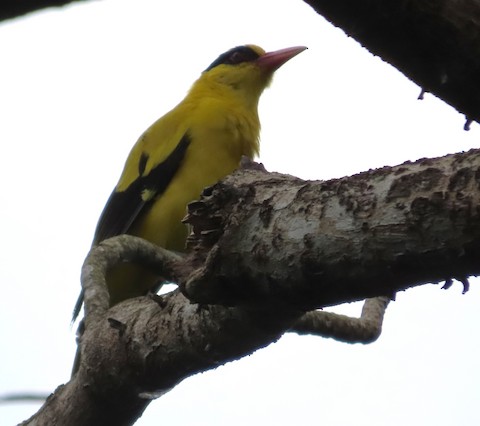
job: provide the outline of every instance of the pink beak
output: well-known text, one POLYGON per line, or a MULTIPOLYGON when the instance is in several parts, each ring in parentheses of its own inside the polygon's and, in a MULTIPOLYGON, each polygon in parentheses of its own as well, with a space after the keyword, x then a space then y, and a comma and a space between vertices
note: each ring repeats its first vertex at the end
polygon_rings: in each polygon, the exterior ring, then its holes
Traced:
POLYGON ((304 46, 297 46, 266 53, 260 57, 255 61, 258 66, 265 71, 273 73, 275 71, 279 68, 289 60, 308 48, 304 46))

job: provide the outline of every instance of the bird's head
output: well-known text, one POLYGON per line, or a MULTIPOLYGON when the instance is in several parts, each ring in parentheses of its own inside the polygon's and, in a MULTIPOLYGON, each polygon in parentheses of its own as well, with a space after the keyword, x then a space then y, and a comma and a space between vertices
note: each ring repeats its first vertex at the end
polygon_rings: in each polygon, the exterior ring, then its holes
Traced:
POLYGON ((266 52, 260 47, 253 45, 245 45, 233 48, 222 54, 203 72, 200 80, 208 81, 215 85, 225 86, 236 91, 244 94, 257 100, 263 91, 269 84, 275 71, 289 60, 307 48, 303 46, 292 47, 271 52, 266 52))

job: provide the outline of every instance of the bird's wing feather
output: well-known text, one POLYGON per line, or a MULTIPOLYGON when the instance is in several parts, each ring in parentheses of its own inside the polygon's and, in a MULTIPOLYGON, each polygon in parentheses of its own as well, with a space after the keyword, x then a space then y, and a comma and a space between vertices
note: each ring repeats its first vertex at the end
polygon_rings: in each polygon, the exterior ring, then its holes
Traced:
POLYGON ((161 162, 150 169, 147 174, 144 174, 146 164, 148 160, 148 154, 143 153, 139 156, 138 165, 139 176, 123 191, 114 190, 110 196, 104 209, 100 217, 96 230, 94 240, 94 245, 108 238, 128 232, 135 220, 144 209, 147 208, 151 201, 163 193, 170 183, 180 166, 190 143, 190 138, 186 132, 171 153, 161 162))

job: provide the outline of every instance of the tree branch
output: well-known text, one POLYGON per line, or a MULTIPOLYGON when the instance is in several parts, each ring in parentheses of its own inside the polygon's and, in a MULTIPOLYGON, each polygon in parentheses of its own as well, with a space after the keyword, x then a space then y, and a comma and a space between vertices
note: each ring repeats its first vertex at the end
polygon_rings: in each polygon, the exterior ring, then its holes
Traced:
POLYGON ((455 278, 460 279, 480 273, 480 237, 480 150, 472 150, 467 153, 457 154, 365 172, 351 177, 322 182, 316 181, 307 182, 290 176, 274 173, 268 174, 250 170, 235 173, 214 187, 202 199, 191 206, 188 221, 192 224, 194 234, 189 243, 194 250, 190 259, 194 272, 180 282, 189 298, 200 303, 219 303, 228 305, 263 304, 294 307, 306 311, 330 305, 382 295, 392 295, 397 291, 429 282, 437 282, 455 278))
POLYGON ((86 326, 97 321, 104 316, 109 306, 109 296, 105 278, 108 270, 119 263, 135 262, 153 271, 165 279, 175 281, 174 265, 182 260, 182 256, 157 246, 147 241, 137 237, 125 235, 121 235, 104 241, 90 251, 82 267, 81 278, 85 304, 85 318, 86 326))
POLYGON ((304 0, 334 25, 339 27, 373 53, 391 64, 420 86, 425 91, 431 92, 467 116, 466 130, 470 120, 480 121, 480 30, 480 3, 472 0, 383 1, 379 0, 366 1, 350 0, 304 0))
POLYGON ((130 299, 111 308, 104 317, 86 328, 82 338, 82 361, 79 369, 69 383, 58 388, 37 414, 23 424, 47 425, 51 424, 86 425, 131 425, 141 415, 150 402, 189 376, 218 366, 246 355, 277 340, 301 316, 300 312, 257 311, 217 306, 199 306, 190 303, 178 290, 159 299, 146 297, 130 299))
POLYGON ((384 314, 389 303, 390 299, 386 297, 377 297, 365 301, 360 318, 354 318, 329 312, 319 311, 314 311, 308 312, 299 319, 289 331, 294 332, 300 335, 310 334, 329 338, 348 343, 362 343, 366 344, 371 343, 378 339, 381 333, 384 314))
MULTIPOLYGON (((132 424, 152 401, 187 377, 239 358, 271 343, 288 331, 334 336, 341 340, 374 340, 378 335, 388 298, 382 297, 367 302, 360 320, 352 321, 340 316, 319 312, 305 313, 315 308, 375 296, 388 295, 405 288, 451 277, 465 277, 479 272, 480 238, 480 149, 466 153, 385 168, 327 182, 308 182, 289 176, 255 170, 240 170, 206 191, 201 200, 191 204, 188 220, 194 228, 189 243, 191 257, 174 261, 180 287, 196 304, 189 300, 178 290, 163 296, 132 298, 104 312, 104 307, 86 309, 97 321, 88 320, 82 339, 82 361, 78 371, 68 384, 58 388, 37 414, 23 424, 66 424, 71 425, 132 424)), ((149 248, 142 256, 146 264, 157 265, 163 273, 166 257, 149 248)), ((128 250, 129 244, 122 244, 117 259, 128 259, 122 250, 128 250)), ((97 275, 94 271, 86 271, 84 277, 97 275)), ((104 257, 101 249, 94 252, 104 257)))
POLYGON ((0 21, 17 17, 42 9, 50 7, 54 7, 63 6, 67 4, 80 1, 78 0, 3 0, 0 5, 0 21))

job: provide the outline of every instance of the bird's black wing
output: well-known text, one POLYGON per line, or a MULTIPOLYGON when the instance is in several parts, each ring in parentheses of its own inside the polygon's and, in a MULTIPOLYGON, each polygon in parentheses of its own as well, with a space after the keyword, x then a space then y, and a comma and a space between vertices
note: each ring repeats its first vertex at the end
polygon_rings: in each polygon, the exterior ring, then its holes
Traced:
POLYGON ((185 134, 176 147, 165 160, 157 165, 146 175, 142 176, 143 170, 148 160, 147 154, 142 154, 139 161, 139 166, 140 177, 133 182, 125 191, 113 191, 108 200, 98 222, 94 238, 93 244, 97 244, 105 239, 128 232, 136 218, 150 205, 153 200, 164 192, 180 167, 190 142, 189 134, 185 134), (144 196, 148 191, 149 197, 144 196))

